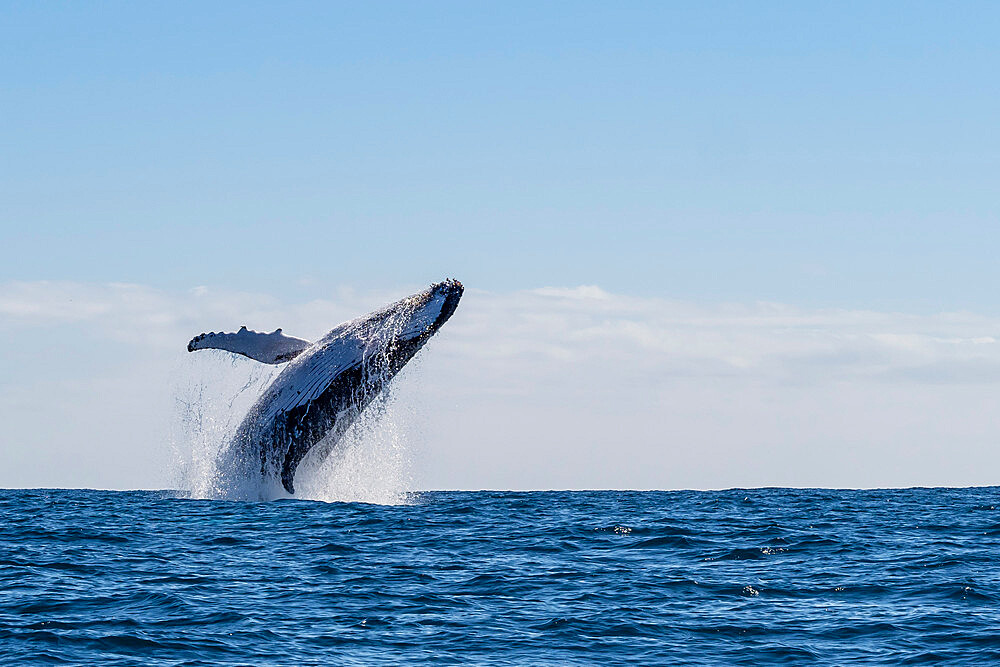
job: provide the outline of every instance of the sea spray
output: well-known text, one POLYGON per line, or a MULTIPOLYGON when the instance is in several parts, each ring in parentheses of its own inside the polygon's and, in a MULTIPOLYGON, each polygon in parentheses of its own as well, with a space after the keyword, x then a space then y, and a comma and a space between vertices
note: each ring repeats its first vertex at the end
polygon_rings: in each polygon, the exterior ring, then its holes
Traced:
MULTIPOLYGON (((229 445, 240 423, 256 401, 284 367, 260 364, 225 352, 210 352, 185 359, 175 393, 175 409, 173 448, 173 475, 176 489, 185 497, 207 499, 270 500, 290 497, 279 484, 270 483, 246 472, 257 463, 245 461, 238 449, 229 445)), ((304 459, 298 472, 295 498, 335 502, 359 502, 390 505, 407 503, 412 493, 411 462, 406 450, 403 425, 407 411, 396 399, 396 393, 388 387, 340 434, 331 434, 304 459)))
POLYGON ((296 497, 332 502, 359 502, 386 505, 407 504, 412 496, 411 462, 406 446, 403 427, 405 411, 391 386, 370 404, 334 444, 319 443, 305 458, 299 466, 296 485, 296 497))
POLYGON ((185 356, 175 390, 174 435, 172 439, 175 488, 184 495, 195 498, 221 498, 230 496, 218 484, 226 463, 224 453, 239 424, 253 403, 280 372, 280 367, 260 364, 241 357, 222 352, 211 352, 194 357, 185 356))

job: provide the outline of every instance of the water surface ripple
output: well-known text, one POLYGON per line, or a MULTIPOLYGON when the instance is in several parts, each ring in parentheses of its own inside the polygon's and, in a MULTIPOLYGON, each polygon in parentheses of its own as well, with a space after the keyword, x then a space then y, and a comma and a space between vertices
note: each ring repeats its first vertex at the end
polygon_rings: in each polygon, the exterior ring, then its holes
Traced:
POLYGON ((1000 661, 1000 488, 854 491, 763 489, 708 492, 440 492, 419 494, 410 505, 388 506, 291 501, 248 503, 182 499, 166 492, 0 490, 0 661, 6 664, 298 665, 303 664, 813 664, 822 663, 986 664, 1000 661))

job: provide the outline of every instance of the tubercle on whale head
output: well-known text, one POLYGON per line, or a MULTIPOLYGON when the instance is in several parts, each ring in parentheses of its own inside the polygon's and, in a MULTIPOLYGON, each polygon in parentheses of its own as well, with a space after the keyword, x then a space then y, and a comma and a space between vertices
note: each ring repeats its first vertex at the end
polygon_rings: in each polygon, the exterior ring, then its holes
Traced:
POLYGON ((464 287, 462 283, 455 279, 449 278, 444 281, 432 285, 430 289, 431 294, 443 296, 445 301, 438 316, 430 329, 436 331, 449 319, 456 309, 461 298, 464 293, 464 287))
POLYGON ((454 312, 465 289, 460 282, 450 279, 431 285, 426 289, 402 300, 391 307, 395 312, 404 316, 406 320, 401 329, 395 333, 400 341, 425 341, 436 333, 454 312))
POLYGON ((450 279, 431 285, 429 290, 432 294, 445 296, 447 298, 460 299, 464 292, 464 287, 462 283, 457 280, 450 279))

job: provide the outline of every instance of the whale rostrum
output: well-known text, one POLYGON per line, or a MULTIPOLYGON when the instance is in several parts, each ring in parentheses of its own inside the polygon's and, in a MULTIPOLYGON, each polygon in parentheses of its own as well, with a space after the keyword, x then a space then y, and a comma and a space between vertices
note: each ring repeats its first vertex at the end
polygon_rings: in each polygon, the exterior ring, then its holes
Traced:
POLYGON ((278 479, 289 494, 294 494, 294 479, 296 468, 309 451, 323 440, 324 457, 331 450, 347 428, 385 387, 398 372, 453 314, 464 291, 460 281, 448 279, 367 315, 338 325, 317 341, 313 342, 283 335, 281 328, 269 333, 259 333, 243 327, 236 333, 207 333, 197 336, 188 343, 188 350, 221 349, 269 364, 287 364, 247 413, 227 447, 232 462, 241 469, 236 474, 278 479))

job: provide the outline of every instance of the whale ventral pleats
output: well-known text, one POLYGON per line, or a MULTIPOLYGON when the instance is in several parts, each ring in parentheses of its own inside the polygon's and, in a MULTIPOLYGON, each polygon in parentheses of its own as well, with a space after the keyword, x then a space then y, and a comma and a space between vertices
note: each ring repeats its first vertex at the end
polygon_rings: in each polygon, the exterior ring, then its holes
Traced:
POLYGON ((212 332, 199 334, 189 342, 187 348, 189 352, 204 349, 220 349, 239 354, 264 363, 273 364, 283 363, 292 359, 313 344, 308 341, 284 335, 280 328, 270 333, 263 333, 250 330, 243 325, 237 333, 212 332))

